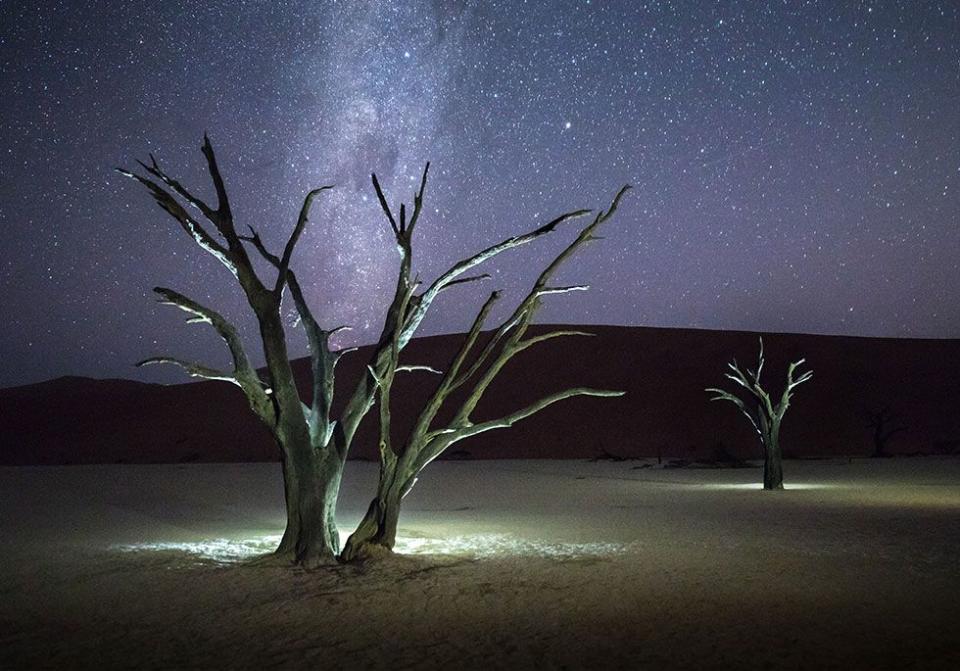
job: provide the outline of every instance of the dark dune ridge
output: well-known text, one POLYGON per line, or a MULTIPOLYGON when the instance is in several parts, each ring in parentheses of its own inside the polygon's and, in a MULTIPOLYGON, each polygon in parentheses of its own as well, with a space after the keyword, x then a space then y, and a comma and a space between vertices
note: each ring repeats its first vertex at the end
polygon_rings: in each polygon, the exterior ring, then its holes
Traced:
MULTIPOLYGON (((746 421, 730 403, 710 402, 703 388, 724 383, 723 372, 731 356, 751 367, 756 361, 757 333, 635 327, 579 327, 596 335, 558 339, 537 345, 516 357, 491 387, 474 420, 506 414, 547 393, 574 385, 626 390, 626 396, 614 399, 576 398, 563 401, 507 430, 490 432, 455 445, 446 458, 531 458, 656 457, 707 461, 760 457, 757 441, 746 421)), ((196 382, 172 385, 70 377, 0 391, 0 463, 8 465, 254 461, 273 461, 278 455, 266 431, 249 412, 239 389, 225 382, 196 382)), ((788 458, 871 454, 874 449, 870 415, 886 407, 905 428, 888 439, 888 452, 893 455, 954 453, 960 451, 960 340, 883 339, 789 334, 764 334, 768 358, 763 376, 771 393, 780 394, 788 361, 804 356, 815 373, 812 381, 798 389, 782 430, 782 445, 788 458)), ((393 415, 398 437, 437 380, 432 374, 404 372, 395 386, 393 415)), ((405 363, 429 364, 442 369, 461 341, 460 335, 445 335, 414 340, 405 351, 405 363)), ((345 356, 339 367, 338 403, 351 390, 370 353, 367 347, 345 356)), ((351 458, 375 459, 375 416, 373 412, 362 426, 353 447, 351 458)), ((309 363, 305 358, 295 362, 304 389, 308 389, 309 363)), ((538 325, 531 332, 542 332, 552 327, 538 325)))

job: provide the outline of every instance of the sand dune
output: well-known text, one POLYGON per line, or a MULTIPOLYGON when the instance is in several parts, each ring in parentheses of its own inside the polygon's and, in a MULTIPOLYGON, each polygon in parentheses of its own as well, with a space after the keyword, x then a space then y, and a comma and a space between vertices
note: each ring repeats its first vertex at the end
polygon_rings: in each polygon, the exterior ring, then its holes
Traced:
MULTIPOLYGON (((573 384, 627 390, 621 399, 574 399, 559 404, 507 431, 485 434, 455 446, 454 458, 590 458, 605 452, 626 457, 661 455, 666 458, 709 459, 728 454, 741 457, 756 456, 758 447, 745 421, 727 404, 709 403, 703 389, 721 382, 726 362, 733 356, 746 363, 756 358, 757 335, 752 333, 600 326, 587 328, 597 336, 549 341, 520 355, 506 368, 478 409, 480 419, 507 413, 541 395, 573 384)), ((128 463, 273 460, 277 454, 266 433, 250 414, 238 389, 226 383, 202 382, 163 386, 120 380, 63 379, 0 391, 0 464, 128 463)), ((907 428, 889 440, 891 453, 948 453, 960 449, 960 341, 892 339, 767 334, 767 377, 771 389, 779 391, 787 360, 805 356, 815 373, 814 381, 799 389, 782 431, 784 452, 792 456, 865 455, 874 449, 867 415, 888 406, 907 428)), ((394 423, 402 429, 436 378, 411 373, 398 379, 394 423)), ((443 367, 458 346, 459 336, 439 336, 413 340, 405 354, 405 361, 443 367)), ((366 363, 368 348, 348 355, 340 365, 340 391, 348 390, 366 363)), ((368 420, 361 429, 352 456, 359 458, 375 457, 374 423, 368 420)), ((307 361, 299 360, 296 367, 306 390, 308 377, 307 361)))

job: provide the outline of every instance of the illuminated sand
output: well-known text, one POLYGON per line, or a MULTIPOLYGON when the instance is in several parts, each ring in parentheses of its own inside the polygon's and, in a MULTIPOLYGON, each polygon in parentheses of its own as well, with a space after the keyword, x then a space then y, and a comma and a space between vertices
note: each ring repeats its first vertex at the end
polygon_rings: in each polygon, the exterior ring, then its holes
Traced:
MULTIPOLYGON (((276 664, 317 668, 594 668, 605 664, 625 668, 960 668, 960 459, 905 459, 885 461, 786 462, 787 492, 757 491, 758 470, 635 469, 639 462, 447 462, 433 465, 408 498, 401 524, 401 558, 387 563, 306 572, 250 563, 273 545, 282 529, 279 472, 275 465, 106 466, 0 469, 0 526, 3 570, 0 574, 0 667, 253 668, 276 664)), ((345 529, 360 517, 375 474, 375 463, 350 463, 340 518, 345 529)))

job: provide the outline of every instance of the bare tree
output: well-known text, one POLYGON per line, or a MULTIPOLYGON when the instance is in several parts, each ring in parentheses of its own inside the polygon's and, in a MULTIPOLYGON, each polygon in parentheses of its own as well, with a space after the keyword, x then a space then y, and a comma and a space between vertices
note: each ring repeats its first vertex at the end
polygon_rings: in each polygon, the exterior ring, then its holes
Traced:
MULTIPOLYGON (((380 471, 377 495, 371 502, 362 521, 345 545, 343 556, 347 560, 389 553, 394 548, 402 499, 413 487, 421 471, 453 444, 487 431, 509 427, 559 401, 575 396, 620 397, 624 392, 577 387, 556 392, 506 416, 474 423, 471 417, 480 400, 498 374, 514 356, 534 345, 557 337, 593 335, 582 331, 559 330, 528 338, 524 337, 544 296, 589 289, 586 285, 554 286, 549 283, 560 266, 586 243, 598 239, 594 234, 598 227, 612 217, 622 197, 629 187, 625 186, 617 194, 608 210, 599 212, 579 234, 541 273, 530 290, 511 314, 489 337, 481 348, 477 346, 485 320, 501 293, 493 291, 480 309, 458 351, 444 372, 420 366, 399 366, 399 340, 392 342, 390 364, 376 376, 379 392, 379 457, 380 471), (391 435, 391 392, 395 374, 400 371, 424 369, 441 377, 404 440, 395 445, 391 435), (436 424, 436 418, 446 403, 457 390, 459 403, 452 412, 452 420, 436 424)), ((388 219, 393 220, 391 211, 381 194, 380 201, 388 219)))
MULTIPOLYGON (((334 517, 344 463, 359 423, 374 405, 380 381, 396 369, 396 357, 413 336, 437 296, 451 287, 488 276, 465 274, 500 253, 527 244, 555 230, 560 223, 585 215, 584 211, 567 212, 527 234, 511 237, 455 264, 419 294, 411 275, 413 233, 421 213, 429 166, 425 167, 409 220, 405 206, 400 206, 399 219, 389 218, 400 257, 396 292, 385 316, 382 332, 365 373, 355 386, 338 418, 332 416, 336 365, 345 350, 332 350, 329 338, 342 327, 325 330, 313 316, 291 264, 293 253, 308 221, 313 201, 331 186, 311 190, 305 197, 298 219, 280 255, 272 253, 252 226, 247 236, 237 233, 224 182, 210 141, 205 135, 202 149, 218 200, 214 208, 164 172, 151 154, 149 164, 138 162, 147 175, 118 168, 118 172, 146 187, 159 206, 170 215, 199 246, 225 266, 237 280, 257 320, 266 364, 265 381, 251 364, 235 327, 217 312, 173 290, 160 287, 154 289, 161 301, 190 313, 187 323, 209 323, 226 342, 232 357, 232 370, 222 370, 167 356, 150 357, 137 365, 177 364, 193 377, 231 382, 241 388, 252 410, 267 428, 279 447, 283 473, 287 521, 276 555, 307 565, 331 561, 340 553, 339 535, 334 517), (286 288, 290 291, 309 343, 312 375, 310 403, 303 401, 296 387, 288 352, 281 305, 286 288), (274 279, 265 282, 255 270, 245 245, 251 245, 276 271, 274 279), (201 224, 196 211, 213 226, 212 233, 201 224)), ((375 175, 372 179, 382 206, 386 204, 375 175)))
POLYGON ((709 388, 705 390, 715 395, 709 400, 725 400, 734 403, 749 420, 759 435, 764 453, 763 482, 764 490, 783 489, 782 457, 779 442, 780 428, 795 388, 813 377, 810 369, 794 380, 794 372, 805 360, 801 359, 789 365, 786 386, 778 403, 774 405, 769 394, 761 387, 760 379, 764 362, 764 354, 763 341, 761 336, 757 370, 746 369, 746 375, 740 368, 735 359, 727 365, 732 371, 724 375, 746 390, 750 396, 745 400, 720 388, 709 388))
POLYGON ((886 449, 888 442, 894 435, 908 430, 908 426, 902 423, 900 417, 887 405, 878 410, 867 413, 868 427, 873 430, 872 438, 874 446, 873 457, 880 458, 889 456, 886 449))

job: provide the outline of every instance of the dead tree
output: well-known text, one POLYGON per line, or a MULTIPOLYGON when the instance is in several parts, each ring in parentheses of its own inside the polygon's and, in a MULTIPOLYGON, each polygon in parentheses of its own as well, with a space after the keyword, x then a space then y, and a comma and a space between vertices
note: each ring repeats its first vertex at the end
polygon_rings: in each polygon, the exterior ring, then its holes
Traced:
MULTIPOLYGON (((515 355, 539 343, 558 337, 592 335, 581 331, 559 330, 532 337, 524 337, 543 298, 548 295, 587 290, 587 286, 554 286, 549 282, 559 267, 585 244, 598 238, 594 235, 599 226, 612 217, 628 186, 618 192, 609 209, 596 215, 544 270, 511 315, 491 334, 481 348, 478 343, 486 318, 501 294, 493 291, 480 309, 454 358, 443 372, 426 369, 441 376, 437 386, 424 405, 405 439, 395 444, 391 436, 391 389, 397 371, 425 369, 421 366, 404 366, 399 364, 400 342, 395 340, 390 347, 390 364, 376 375, 379 399, 379 480, 377 493, 356 531, 348 538, 342 556, 348 560, 387 554, 394 548, 402 499, 413 487, 421 471, 453 444, 487 431, 509 427, 559 401, 575 396, 620 397, 624 392, 577 387, 556 392, 503 417, 477 422, 471 418, 476 406, 498 374, 515 355), (437 416, 455 391, 460 404, 444 415, 453 415, 449 421, 437 423, 437 416)), ((393 220, 392 212, 381 195, 380 202, 388 219, 393 220)))
MULTIPOLYGON (((118 168, 118 172, 146 187, 159 206, 177 221, 198 246, 222 263, 236 278, 258 322, 266 366, 265 380, 252 366, 236 329, 219 313, 169 288, 155 287, 161 303, 175 306, 189 313, 188 323, 209 323, 225 341, 232 356, 232 370, 219 370, 197 363, 164 356, 148 358, 137 365, 175 364, 194 377, 231 382, 241 388, 250 406, 277 443, 282 463, 287 517, 286 526, 276 554, 305 565, 334 560, 340 550, 339 536, 334 516, 344 462, 359 424, 374 404, 380 381, 395 367, 396 356, 411 339, 437 296, 451 287, 488 276, 465 274, 500 253, 526 244, 552 232, 559 224, 583 215, 583 211, 569 212, 526 234, 511 237, 455 264, 419 294, 411 275, 413 233, 421 212, 429 165, 424 170, 409 219, 405 207, 400 207, 399 220, 389 217, 400 258, 396 292, 385 317, 382 332, 369 361, 368 370, 356 384, 338 418, 332 416, 336 364, 345 351, 330 349, 330 336, 342 327, 325 330, 313 316, 291 263, 294 250, 306 226, 313 201, 331 186, 311 190, 306 196, 297 221, 280 255, 272 253, 252 226, 248 236, 237 233, 224 182, 210 141, 205 135, 202 149, 218 200, 214 208, 164 172, 151 154, 150 164, 140 163, 145 175, 118 168), (290 291, 309 343, 312 375, 310 403, 303 401, 295 385, 280 306, 286 289, 290 291), (273 280, 265 282, 254 270, 246 245, 250 245, 277 271, 273 280), (197 211, 213 228, 209 232, 196 215, 197 211)), ((383 194, 374 175, 375 190, 384 205, 383 194)))
POLYGON ((737 396, 719 388, 709 388, 705 390, 715 395, 709 400, 725 400, 734 403, 749 420, 759 435, 764 454, 763 481, 764 490, 783 489, 782 457, 779 441, 779 433, 784 416, 788 408, 795 388, 813 377, 810 369, 794 380, 794 372, 805 360, 801 359, 789 365, 786 386, 778 403, 774 405, 769 394, 761 387, 760 379, 764 361, 763 341, 761 336, 757 370, 746 369, 746 375, 739 367, 735 358, 728 366, 731 372, 724 375, 744 389, 751 395, 746 401, 737 396))
POLYGON ((902 423, 897 413, 888 406, 884 406, 880 410, 867 413, 868 427, 874 430, 872 435, 874 448, 872 457, 881 458, 889 456, 886 448, 889 440, 895 435, 908 430, 908 426, 902 423))

